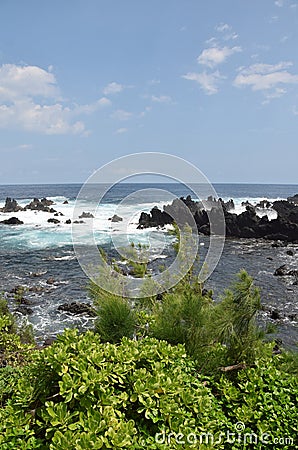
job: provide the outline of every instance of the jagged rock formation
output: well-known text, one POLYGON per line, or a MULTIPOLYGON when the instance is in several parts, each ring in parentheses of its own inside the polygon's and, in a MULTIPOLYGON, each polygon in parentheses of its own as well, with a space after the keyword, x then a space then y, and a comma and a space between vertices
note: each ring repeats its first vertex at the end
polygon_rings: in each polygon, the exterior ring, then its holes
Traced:
MULTIPOLYGON (((247 210, 238 215, 230 211, 234 208, 233 199, 226 203, 220 199, 218 200, 208 198, 206 202, 194 202, 189 196, 185 198, 176 199, 169 205, 164 206, 163 211, 156 207, 153 208, 149 214, 142 212, 139 221, 139 228, 162 226, 173 223, 174 218, 180 218, 180 224, 185 220, 185 209, 181 207, 181 201, 186 205, 193 216, 199 232, 206 235, 210 234, 209 216, 213 223, 216 223, 221 213, 221 207, 225 216, 226 234, 227 237, 252 238, 261 238, 275 240, 280 240, 290 242, 298 242, 298 207, 293 202, 285 201, 275 201, 271 206, 277 213, 277 218, 270 221, 267 216, 259 217, 256 213, 256 208, 247 202, 245 205, 247 210)), ((262 207, 267 206, 267 201, 265 200, 259 203, 258 207, 262 207)))

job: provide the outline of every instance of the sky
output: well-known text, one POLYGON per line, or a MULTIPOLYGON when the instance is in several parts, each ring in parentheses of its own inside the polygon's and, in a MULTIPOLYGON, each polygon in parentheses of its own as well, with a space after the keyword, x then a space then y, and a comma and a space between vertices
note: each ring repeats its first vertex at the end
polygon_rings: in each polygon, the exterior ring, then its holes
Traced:
POLYGON ((42 0, 0 0, 0 184, 39 183, 82 183, 101 166, 118 157, 137 152, 163 152, 184 158, 199 168, 211 182, 244 183, 275 183, 298 184, 298 0, 42 0))

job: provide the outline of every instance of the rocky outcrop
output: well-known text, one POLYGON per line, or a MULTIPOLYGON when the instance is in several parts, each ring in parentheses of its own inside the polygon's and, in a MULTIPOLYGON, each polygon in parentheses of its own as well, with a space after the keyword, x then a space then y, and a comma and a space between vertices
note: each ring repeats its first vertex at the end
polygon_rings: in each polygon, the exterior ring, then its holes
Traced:
POLYGON ((34 198, 29 204, 25 206, 24 210, 31 210, 48 212, 52 213, 56 213, 57 211, 52 208, 49 207, 54 204, 54 202, 45 198, 42 198, 40 201, 38 198, 34 198))
POLYGON ((89 212, 83 212, 79 217, 79 219, 88 218, 94 218, 93 214, 89 212))
POLYGON ((0 224, 11 225, 20 225, 24 224, 24 222, 15 217, 11 217, 11 218, 1 221, 0 224))
POLYGON ((92 317, 97 315, 95 310, 88 303, 72 302, 68 302, 70 303, 65 303, 59 306, 58 310, 62 312, 67 312, 76 315, 84 314, 92 317))
POLYGON ((173 219, 168 213, 164 211, 160 211, 158 207, 154 207, 149 214, 142 211, 139 221, 138 229, 141 229, 151 227, 163 226, 167 224, 171 224, 173 223, 173 219))
POLYGON ((123 221, 123 220, 124 219, 116 214, 113 215, 113 216, 108 219, 110 221, 114 223, 123 221))
POLYGON ((23 209, 17 202, 15 199, 11 199, 10 197, 7 197, 5 202, 5 206, 2 208, 0 208, 0 212, 1 211, 4 213, 8 213, 22 211, 23 209))
POLYGON ((51 218, 46 221, 49 223, 58 224, 61 222, 59 220, 54 218, 51 218))
POLYGON ((295 196, 289 197, 287 198, 288 202, 293 203, 298 206, 298 194, 293 195, 295 196))
POLYGON ((256 208, 267 209, 272 207, 272 203, 267 200, 263 200, 259 202, 256 206, 256 208))
MULTIPOLYGON (((287 201, 275 201, 271 206, 277 213, 277 218, 270 221, 267 216, 259 217, 256 213, 256 208, 248 202, 243 203, 246 207, 245 211, 238 215, 232 212, 234 205, 232 200, 226 203, 220 199, 218 200, 208 198, 206 202, 194 202, 189 195, 186 199, 182 198, 176 199, 169 205, 164 206, 164 212, 156 207, 152 209, 149 214, 142 212, 139 221, 139 228, 155 227, 173 223, 173 217, 182 224, 186 221, 185 214, 185 210, 181 204, 181 199, 193 216, 199 232, 206 235, 210 235, 209 217, 213 224, 217 224, 222 210, 225 218, 226 232, 226 237, 253 238, 263 238, 269 240, 279 240, 289 242, 298 242, 298 206, 287 201), (209 210, 207 215, 206 207, 209 210)), ((259 203, 259 207, 266 206, 266 201, 259 203)))

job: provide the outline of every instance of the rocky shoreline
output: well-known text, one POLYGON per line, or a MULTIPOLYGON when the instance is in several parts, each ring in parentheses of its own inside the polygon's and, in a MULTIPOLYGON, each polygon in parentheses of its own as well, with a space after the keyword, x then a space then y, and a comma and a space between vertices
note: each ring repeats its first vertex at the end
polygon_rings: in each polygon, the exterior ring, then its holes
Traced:
MULTIPOLYGON (((176 214, 182 200, 191 212, 197 225, 200 236, 200 254, 202 258, 208 246, 208 217, 205 207, 216 216, 220 205, 223 209, 227 227, 227 238, 223 256, 214 274, 207 283, 207 289, 213 289, 215 301, 232 280, 236 272, 243 267, 254 277, 256 284, 261 287, 264 307, 260 317, 279 326, 281 339, 291 345, 296 340, 298 313, 297 307, 298 271, 297 263, 298 241, 297 222, 298 194, 283 201, 270 202, 263 200, 254 206, 247 202, 243 203, 244 212, 236 215, 234 201, 224 202, 210 198, 204 203, 195 202, 189 197, 174 200, 171 205, 166 205, 163 209, 153 208, 150 214, 142 213, 138 223, 138 228, 160 227, 173 222, 171 214, 176 214)), ((77 326, 83 330, 93 325, 94 315, 86 289, 87 282, 70 247, 60 247, 56 249, 45 249, 23 252, 2 250, 0 263, 3 273, 0 288, 9 302, 10 307, 22 318, 26 317, 33 323, 38 342, 42 343, 48 337, 54 336, 67 326, 77 326)), ((16 221, 20 219, 27 221, 18 211, 30 210, 39 214, 30 214, 32 230, 38 218, 44 217, 45 222, 49 218, 66 222, 69 216, 64 210, 65 218, 56 217, 63 215, 59 210, 59 202, 56 203, 58 211, 54 211, 55 203, 45 198, 35 199, 22 208, 14 199, 7 198, 4 207, 0 209, 4 220, 2 230, 10 234, 9 225, 21 225, 11 232, 22 231, 22 224, 16 221), (14 212, 19 219, 13 218, 14 212), (42 211, 53 215, 44 215, 42 211)), ((122 218, 116 215, 107 217, 110 222, 121 222, 122 218)), ((81 214, 83 220, 92 220, 91 214, 86 211, 81 214)), ((165 257, 169 263, 174 256, 169 249, 165 257)), ((161 261, 153 261, 152 270, 158 270, 161 261)))
POLYGON ((142 212, 139 219, 138 229, 142 229, 150 227, 162 227, 167 224, 172 224, 174 220, 173 217, 179 217, 183 225, 185 213, 181 205, 181 201, 185 204, 191 213, 197 226, 198 232, 204 235, 210 235, 210 224, 209 217, 213 223, 217 223, 221 218, 223 213, 225 221, 226 231, 226 237, 247 238, 262 238, 268 240, 277 240, 289 242, 298 243, 298 193, 296 195, 285 200, 278 200, 271 203, 266 200, 261 201, 258 205, 254 206, 248 202, 242 203, 246 210, 238 215, 233 212, 234 208, 234 203, 232 199, 227 202, 209 197, 206 202, 196 202, 189 196, 176 199, 169 205, 164 205, 163 210, 155 207, 148 213, 142 212), (277 216, 275 219, 269 220, 266 211, 275 212, 277 216), (258 209, 263 211, 262 217, 257 214, 258 209))

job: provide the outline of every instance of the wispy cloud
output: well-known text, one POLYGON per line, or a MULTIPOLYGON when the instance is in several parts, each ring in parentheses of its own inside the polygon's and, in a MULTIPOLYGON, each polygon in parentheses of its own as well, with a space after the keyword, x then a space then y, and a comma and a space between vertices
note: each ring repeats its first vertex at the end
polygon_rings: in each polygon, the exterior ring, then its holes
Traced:
POLYGON ((158 79, 152 79, 147 83, 152 86, 160 84, 160 80, 158 79))
POLYGON ((112 118, 117 120, 124 121, 128 120, 132 117, 132 113, 121 109, 117 109, 119 110, 114 111, 111 115, 112 118))
POLYGON ((17 146, 17 149, 22 150, 29 150, 33 148, 33 145, 31 144, 21 144, 17 146))
POLYGON ((279 18, 280 17, 276 15, 272 15, 269 19, 269 23, 274 23, 278 22, 279 18))
POLYGON ((74 109, 75 113, 86 114, 91 114, 98 110, 98 109, 112 105, 112 103, 108 98, 104 97, 101 98, 95 102, 89 104, 81 105, 76 105, 74 109))
POLYGON ((226 23, 221 23, 215 27, 215 29, 216 31, 221 32, 231 31, 231 26, 226 23))
POLYGON ((200 85, 200 86, 206 94, 210 95, 215 94, 218 92, 218 85, 220 81, 221 80, 225 78, 218 72, 220 71, 216 71, 212 73, 201 72, 203 73, 196 73, 192 72, 182 76, 183 78, 187 80, 194 81, 200 85))
POLYGON ((118 134, 123 134, 127 132, 128 130, 129 129, 122 127, 124 128, 118 128, 115 133, 118 134))
POLYGON ((122 91, 123 91, 124 87, 122 84, 115 82, 110 82, 103 90, 103 94, 106 95, 111 95, 119 93, 122 91))
POLYGON ((215 29, 217 32, 222 34, 223 40, 227 41, 230 40, 234 40, 238 38, 239 37, 237 33, 233 31, 232 26, 231 26, 226 23, 221 23, 215 27, 215 29))
POLYGON ((298 84, 298 75, 290 73, 287 69, 292 66, 292 62, 280 62, 274 65, 261 63, 238 69, 240 70, 234 81, 234 85, 237 87, 249 87, 254 91, 262 91, 267 99, 277 98, 282 96, 287 92, 285 86, 293 84, 298 84))
POLYGON ((288 35, 284 35, 280 40, 281 43, 285 43, 289 38, 289 36, 288 35))
POLYGON ((212 68, 216 66, 225 62, 227 58, 234 54, 242 51, 242 48, 240 46, 228 47, 227 46, 221 47, 215 46, 203 50, 197 59, 198 63, 206 66, 212 68))
POLYGON ((172 103, 172 98, 170 96, 164 95, 160 95, 158 96, 152 95, 151 98, 152 101, 158 103, 172 103))
POLYGON ((146 114, 152 110, 152 107, 150 106, 146 106, 144 110, 140 113, 140 117, 144 117, 146 114))
POLYGON ((274 2, 277 7, 283 7, 284 5, 284 0, 277 0, 274 2))

